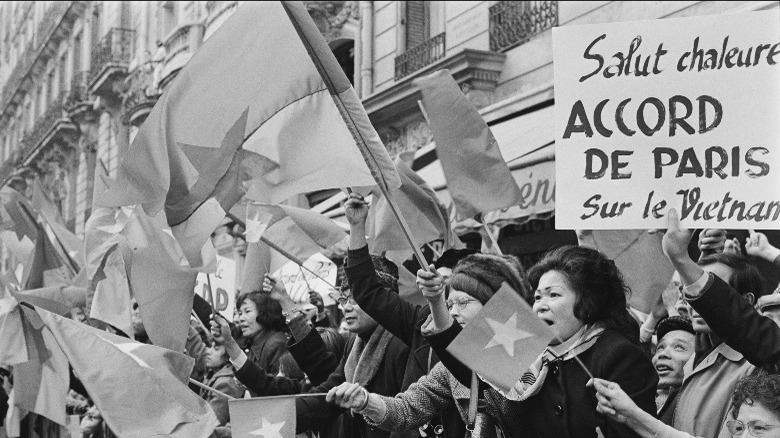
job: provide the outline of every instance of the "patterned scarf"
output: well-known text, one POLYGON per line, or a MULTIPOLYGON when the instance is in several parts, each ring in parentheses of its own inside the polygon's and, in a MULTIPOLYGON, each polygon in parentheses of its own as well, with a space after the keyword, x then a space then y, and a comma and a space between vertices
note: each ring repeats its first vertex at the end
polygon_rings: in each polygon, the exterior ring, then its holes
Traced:
POLYGON ((542 354, 532 363, 527 371, 509 392, 504 391, 491 384, 494 388, 508 399, 515 401, 522 401, 538 394, 545 381, 551 362, 571 360, 594 345, 605 329, 592 325, 583 327, 565 343, 555 346, 548 346, 542 354))
POLYGON ((358 383, 365 388, 368 385, 377 373, 384 358, 387 347, 393 335, 380 326, 377 326, 367 342, 360 337, 356 337, 348 356, 344 366, 346 381, 352 383, 358 383))

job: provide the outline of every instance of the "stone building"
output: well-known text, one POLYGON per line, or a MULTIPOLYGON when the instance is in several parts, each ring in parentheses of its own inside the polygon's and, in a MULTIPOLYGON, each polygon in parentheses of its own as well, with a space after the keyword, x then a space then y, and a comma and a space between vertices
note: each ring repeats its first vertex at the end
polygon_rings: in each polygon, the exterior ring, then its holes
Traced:
MULTIPOLYGON (((138 129, 160 96, 193 54, 237 8, 239 1, 12 1, 0 3, 0 185, 9 185, 30 196, 32 182, 37 180, 56 204, 71 230, 81 236, 90 213, 95 172, 101 166, 114 176, 117 168, 119 151, 128 147, 138 129)), ((306 2, 308 9, 349 76, 354 70, 352 50, 359 28, 357 2, 306 2)), ((214 242, 221 254, 230 256, 233 252, 232 224, 227 222, 214 233, 214 242)), ((3 249, 3 272, 17 262, 3 249)))
MULTIPOLYGON (((437 163, 431 134, 417 105, 420 95, 412 81, 438 69, 447 67, 492 128, 510 168, 528 197, 527 203, 485 218, 505 250, 522 255, 525 263, 531 263, 552 242, 574 242, 573 233, 554 231, 554 170, 552 26, 727 13, 779 7, 776 1, 731 2, 693 1, 680 2, 456 1, 309 1, 304 2, 362 99, 367 112, 392 155, 403 153, 447 202, 446 182, 437 163)), ((111 175, 116 171, 119 151, 127 147, 157 99, 196 50, 240 5, 235 1, 38 1, 0 2, 0 182, 25 192, 38 179, 60 209, 70 228, 80 235, 90 212, 93 180, 97 166, 104 166, 111 175)), ((293 202, 340 220, 340 191, 321 191, 296 198, 293 202)), ((233 252, 232 224, 227 222, 214 233, 214 243, 225 255, 233 252)), ((478 223, 465 220, 456 228, 472 246, 479 246, 478 223)), ((3 250, 3 270, 14 263, 3 250)))

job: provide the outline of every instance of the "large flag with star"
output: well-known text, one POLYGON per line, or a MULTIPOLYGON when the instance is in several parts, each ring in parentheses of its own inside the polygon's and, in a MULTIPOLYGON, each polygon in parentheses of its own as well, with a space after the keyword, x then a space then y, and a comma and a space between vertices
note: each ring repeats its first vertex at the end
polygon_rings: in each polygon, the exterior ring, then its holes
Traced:
POLYGON ((458 216, 463 219, 503 208, 521 204, 523 197, 501 153, 497 143, 490 129, 474 105, 462 91, 448 70, 441 70, 415 81, 421 88, 423 102, 430 128, 436 143, 436 152, 441 163, 458 216))
POLYGON ((532 363, 546 348, 554 336, 548 325, 538 318, 528 304, 505 282, 500 289, 488 302, 447 348, 447 351, 489 382, 504 390, 509 391, 527 370, 532 363))
POLYGON ((64 390, 61 396, 63 425, 65 414, 64 398, 68 387, 68 361, 79 378, 110 428, 118 436, 139 437, 159 436, 182 437, 208 437, 219 423, 209 404, 188 388, 187 382, 195 361, 184 354, 164 348, 132 341, 60 316, 37 307, 35 310, 25 309, 25 315, 36 325, 45 326, 42 333, 48 333, 45 343, 49 351, 58 352, 67 358, 63 379, 64 390))
POLYGON ((324 189, 382 184, 390 188, 398 187, 400 182, 387 152, 344 73, 301 2, 245 2, 196 52, 159 100, 120 161, 116 184, 97 196, 99 206, 111 206, 141 204, 150 217, 164 209, 167 221, 191 265, 197 265, 200 248, 235 202, 245 193, 248 198, 263 202, 278 203, 296 194, 324 189))
POLYGON ((275 396, 257 398, 229 400, 229 406, 232 434, 233 438, 294 438, 296 434, 296 396, 275 396))

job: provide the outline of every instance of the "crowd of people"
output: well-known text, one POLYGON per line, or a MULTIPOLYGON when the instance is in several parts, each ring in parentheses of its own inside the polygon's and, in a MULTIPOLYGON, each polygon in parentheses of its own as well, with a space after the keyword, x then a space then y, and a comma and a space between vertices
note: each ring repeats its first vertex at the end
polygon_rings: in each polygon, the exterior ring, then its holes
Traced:
MULTIPOLYGON (((267 275, 260 289, 239 295, 232 322, 215 314, 209 322, 193 317, 185 352, 196 360, 192 376, 205 385, 190 387, 210 403, 220 423, 213 436, 231 436, 228 398, 307 394, 295 399, 297 436, 316 437, 674 437, 780 437, 780 292, 766 293, 755 259, 763 259, 780 268, 780 249, 773 247, 762 233, 752 231, 744 247, 721 230, 701 230, 698 241, 702 256, 694 261, 689 255, 690 230, 681 229, 673 212, 663 236, 663 250, 677 272, 651 312, 646 315, 627 305, 631 293, 614 262, 598 251, 584 246, 555 247, 527 271, 513 255, 484 254, 471 249, 448 250, 427 269, 417 271, 417 286, 428 305, 414 305, 399 296, 398 268, 386 258, 369 253, 365 230, 369 205, 359 194, 351 193, 344 206, 350 228, 348 253, 342 268, 339 294, 333 295, 339 309, 328 309, 319 293, 311 292, 307 306, 294 302, 281 282, 267 275), (501 389, 457 359, 446 349, 504 284, 510 286, 550 328, 556 337, 509 391, 501 389)), ((76 376, 71 376, 68 410, 80 416, 83 437, 113 436, 76 376)), ((134 339, 149 343, 136 303, 132 317, 134 339)), ((83 313, 75 309, 72 318, 86 323, 83 313)))

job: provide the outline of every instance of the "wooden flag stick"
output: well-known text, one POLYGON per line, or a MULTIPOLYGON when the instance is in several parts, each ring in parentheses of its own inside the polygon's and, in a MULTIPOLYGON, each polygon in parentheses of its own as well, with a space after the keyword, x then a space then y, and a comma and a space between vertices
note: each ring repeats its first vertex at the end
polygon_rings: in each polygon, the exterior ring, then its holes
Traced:
POLYGON ((209 293, 210 301, 212 312, 212 319, 216 319, 216 304, 214 298, 214 296, 210 279, 210 274, 206 274, 207 278, 207 281, 209 293))
POLYGON ((299 260, 295 257, 264 237, 260 235, 260 241, 261 241, 276 251, 289 260, 294 262, 296 264, 301 268, 309 272, 316 277, 335 290, 338 291, 338 289, 333 285, 329 281, 307 267, 299 260))
MULTIPOLYGON (((264 237, 260 236, 260 240, 270 247, 278 252, 283 256, 296 264, 301 268, 306 270, 316 277, 324 282, 328 286, 337 291, 339 290, 326 279, 322 277, 315 272, 303 265, 303 263, 299 260, 275 244, 264 237)), ((239 224, 246 230, 245 222, 241 220, 237 217, 230 213, 225 214, 233 220, 239 224)))
POLYGON ((313 290, 305 276, 305 272, 304 274, 303 269, 299 264, 299 269, 302 275, 302 277, 307 286, 307 288, 309 291, 313 291, 313 290))
POLYGON ((216 394, 229 400, 236 400, 236 398, 231 396, 211 387, 204 384, 192 378, 189 378, 189 382, 201 388, 216 394))
POLYGON ((501 250, 495 237, 489 228, 487 224, 483 218, 482 224, 484 229, 488 235, 492 243, 492 247, 494 248, 498 255, 503 255, 503 252, 501 250))

